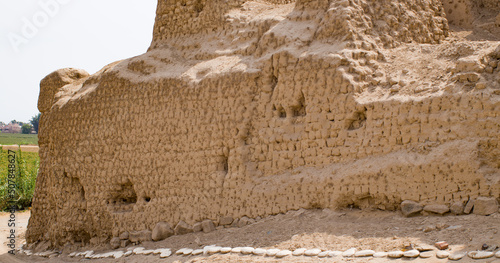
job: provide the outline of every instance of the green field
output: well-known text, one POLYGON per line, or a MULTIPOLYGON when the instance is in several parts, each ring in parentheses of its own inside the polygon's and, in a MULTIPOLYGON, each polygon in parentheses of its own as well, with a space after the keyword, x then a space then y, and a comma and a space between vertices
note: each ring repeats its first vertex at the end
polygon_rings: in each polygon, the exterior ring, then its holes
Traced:
POLYGON ((36 134, 18 134, 0 133, 0 145, 13 145, 17 144, 18 145, 38 145, 38 135, 36 134))
MULTIPOLYGON (((26 152, 17 151, 15 161, 16 170, 15 171, 15 197, 16 203, 19 209, 25 209, 31 206, 39 164, 39 157, 38 153, 26 152)), ((8 207, 9 198, 8 193, 8 169, 9 161, 8 156, 9 152, 0 148, 0 211, 5 211, 8 207)))

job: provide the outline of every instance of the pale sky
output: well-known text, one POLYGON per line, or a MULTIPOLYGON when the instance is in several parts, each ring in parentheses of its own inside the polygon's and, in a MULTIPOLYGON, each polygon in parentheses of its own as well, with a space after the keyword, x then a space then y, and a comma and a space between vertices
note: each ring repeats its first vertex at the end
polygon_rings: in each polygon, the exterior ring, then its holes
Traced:
POLYGON ((42 78, 57 69, 70 67, 83 69, 92 74, 111 62, 139 55, 145 52, 151 43, 157 0, 0 0, 0 121, 7 123, 14 119, 18 121, 28 122, 32 117, 38 113, 37 104, 39 92, 39 83, 42 78))

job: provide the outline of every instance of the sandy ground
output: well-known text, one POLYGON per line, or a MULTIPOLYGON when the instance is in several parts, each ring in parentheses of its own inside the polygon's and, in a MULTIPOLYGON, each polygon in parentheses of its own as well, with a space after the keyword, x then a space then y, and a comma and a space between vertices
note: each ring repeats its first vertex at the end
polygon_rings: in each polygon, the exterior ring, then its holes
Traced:
MULTIPOLYGON (((432 244, 437 241, 445 240, 449 243, 452 251, 468 251, 480 249, 482 245, 500 246, 500 213, 489 216, 466 215, 460 216, 434 216, 406 218, 395 212, 348 210, 335 211, 325 210, 299 210, 262 219, 253 224, 240 228, 227 228, 208 233, 194 233, 181 236, 174 236, 160 242, 148 242, 141 245, 147 248, 170 248, 174 251, 183 247, 198 248, 213 244, 232 247, 245 246, 286 249, 307 248, 320 248, 326 250, 346 250, 352 247, 359 249, 372 249, 378 251, 399 250, 411 244, 432 244)), ((182 262, 348 262, 406 262, 411 260, 394 260, 369 258, 363 259, 330 258, 322 259, 315 257, 288 257, 280 260, 270 257, 247 256, 232 254, 227 255, 199 256, 195 257, 172 256, 166 259, 161 259, 157 256, 133 256, 116 260, 94 260, 90 262, 174 262, 178 260, 182 262)), ((63 256, 50 259, 20 255, 12 257, 6 254, 0 255, 0 262, 82 262, 87 260, 66 257, 72 250, 63 250, 63 256)), ((16 216, 21 223, 21 230, 25 231, 29 213, 21 213, 16 216)), ((4 226, 9 215, 4 213, 1 216, 1 237, 6 236, 8 228, 4 226)), ((500 259, 491 258, 486 260, 476 260, 464 259, 459 262, 493 262, 500 263, 500 259)), ((447 260, 439 260, 434 257, 430 259, 416 259, 411 262, 447 262, 447 260)), ((98 252, 109 251, 108 248, 98 247, 93 249, 98 252)), ((89 248, 82 248, 78 251, 84 251, 89 248)), ((1 252, 6 252, 3 245, 1 252)))
MULTIPOLYGON (((22 152, 38 152, 39 150, 39 146, 35 145, 21 145, 20 147, 22 152)), ((19 145, 0 145, 3 149, 4 150, 13 150, 17 151, 19 149, 19 145)))

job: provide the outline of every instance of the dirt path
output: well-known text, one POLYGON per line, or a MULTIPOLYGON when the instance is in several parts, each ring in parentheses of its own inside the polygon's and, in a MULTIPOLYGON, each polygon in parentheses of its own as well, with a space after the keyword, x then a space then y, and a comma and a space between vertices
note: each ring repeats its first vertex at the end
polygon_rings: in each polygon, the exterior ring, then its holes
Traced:
MULTIPOLYGON (((149 242, 141 245, 147 248, 170 248, 174 251, 183 247, 198 248, 213 244, 232 247, 245 246, 286 249, 293 250, 300 247, 309 248, 320 248, 326 250, 339 250, 344 251, 352 247, 359 249, 371 249, 377 251, 399 250, 410 244, 432 244, 437 241, 444 240, 450 243, 451 251, 468 251, 480 249, 483 244, 487 244, 491 246, 500 246, 500 213, 489 216, 466 215, 462 216, 436 216, 405 218, 398 213, 377 211, 346 210, 342 211, 318 210, 300 210, 263 219, 253 224, 240 228, 227 228, 208 233, 194 233, 181 236, 174 236, 160 242, 149 242)), ((172 256, 166 259, 161 259, 157 256, 132 256, 116 260, 93 260, 89 262, 173 262, 178 260, 182 262, 348 262, 387 262, 387 259, 360 259, 332 258, 320 259, 316 257, 288 257, 281 260, 271 257, 247 256, 236 254, 190 257, 172 256)), ((63 256, 50 259, 37 257, 15 256, 19 262, 81 262, 82 258, 71 258, 64 256, 73 250, 63 251, 63 256)), ((500 263, 500 259, 491 258, 487 260, 476 260, 464 259, 459 262, 493 262, 500 263)), ((447 262, 434 258, 428 259, 416 259, 411 262, 447 262)), ((91 248, 97 252, 109 251, 109 248, 97 247, 91 248)), ((15 262, 4 255, 0 257, 0 262, 15 262)), ((22 222, 27 222, 28 213, 18 215, 22 222)), ((7 228, 2 228, 1 236, 5 236, 7 228)), ((391 262, 406 262, 409 260, 391 260, 391 262)), ((83 247, 78 251, 84 251, 83 247)))
MULTIPOLYGON (((8 238, 12 229, 14 229, 16 233, 16 247, 19 247, 20 244, 25 241, 25 234, 28 222, 30 215, 30 211, 26 211, 24 212, 20 212, 15 214, 15 228, 9 227, 9 220, 11 217, 11 213, 0 212, 0 262, 2 262, 1 259, 3 257, 7 254, 10 249, 7 246, 8 238)), ((13 262, 12 260, 8 262, 13 262)))

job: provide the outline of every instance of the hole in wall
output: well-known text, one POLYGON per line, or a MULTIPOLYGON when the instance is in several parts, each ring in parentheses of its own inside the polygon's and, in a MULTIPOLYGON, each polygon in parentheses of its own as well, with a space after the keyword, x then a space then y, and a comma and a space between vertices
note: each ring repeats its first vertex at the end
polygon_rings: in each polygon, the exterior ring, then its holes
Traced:
POLYGON ((351 118, 347 119, 346 122, 346 126, 348 130, 355 130, 361 128, 365 125, 366 119, 366 110, 367 112, 366 106, 363 110, 355 112, 352 114, 351 118))
POLYGON ((137 201, 137 196, 132 183, 128 179, 127 182, 118 186, 115 191, 111 192, 107 203, 112 206, 112 210, 116 212, 127 212, 132 211, 133 206, 137 201))
POLYGON ((298 102, 297 105, 293 106, 292 108, 293 116, 296 117, 301 117, 306 116, 306 109, 305 102, 305 98, 302 92, 301 91, 301 95, 297 102, 298 102))
POLYGON ((151 198, 149 197, 144 197, 144 201, 146 202, 150 202, 151 200, 151 198))

